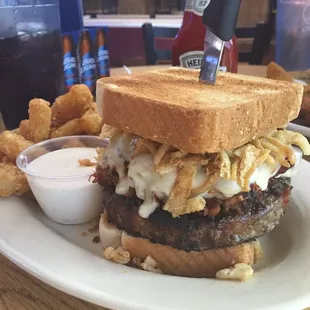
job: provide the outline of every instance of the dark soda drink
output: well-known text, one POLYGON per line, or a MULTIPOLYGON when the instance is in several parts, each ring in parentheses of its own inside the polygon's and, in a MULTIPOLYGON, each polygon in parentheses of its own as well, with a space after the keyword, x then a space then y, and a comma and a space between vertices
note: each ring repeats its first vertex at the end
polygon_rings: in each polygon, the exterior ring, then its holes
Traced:
MULTIPOLYGON (((18 127, 21 120, 28 118, 28 105, 30 100, 34 98, 42 98, 52 103, 58 95, 63 94, 63 59, 59 21, 59 12, 57 4, 45 5, 2 6, 0 5, 0 105, 0 110, 5 125, 7 129, 13 129, 18 127)), ((55 2, 55 0, 48 0, 47 2, 55 2)))
POLYGON ((55 32, 39 35, 35 37, 25 34, 24 37, 18 36, 11 38, 0 39, 0 108, 4 123, 7 129, 13 129, 18 127, 21 120, 28 118, 28 104, 31 99, 36 98, 43 98, 52 103, 56 97, 62 93, 63 78, 62 53, 60 35, 59 31, 53 31, 55 32))
POLYGON ((0 39, 0 108, 4 123, 7 129, 13 129, 19 126, 20 121, 28 118, 28 104, 31 99, 36 98, 43 98, 52 103, 56 97, 62 93, 63 78, 62 53, 60 35, 59 30, 54 32, 41 35, 27 37, 26 33, 24 38, 18 36, 11 38, 0 39))

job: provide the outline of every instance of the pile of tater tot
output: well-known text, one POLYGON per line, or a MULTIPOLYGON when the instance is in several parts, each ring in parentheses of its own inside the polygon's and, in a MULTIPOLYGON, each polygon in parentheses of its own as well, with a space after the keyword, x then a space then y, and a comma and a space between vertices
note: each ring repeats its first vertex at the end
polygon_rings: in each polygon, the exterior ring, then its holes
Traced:
POLYGON ((52 106, 50 103, 42 99, 34 99, 29 102, 29 119, 21 121, 19 128, 13 131, 4 131, 0 136, 0 197, 4 197, 14 195, 23 195, 30 191, 26 177, 23 172, 18 169, 15 164, 18 154, 33 144, 49 139, 74 135, 99 135, 102 127, 102 117, 97 113, 96 105, 93 101, 93 97, 87 86, 82 84, 73 86, 68 93, 57 98, 52 106))

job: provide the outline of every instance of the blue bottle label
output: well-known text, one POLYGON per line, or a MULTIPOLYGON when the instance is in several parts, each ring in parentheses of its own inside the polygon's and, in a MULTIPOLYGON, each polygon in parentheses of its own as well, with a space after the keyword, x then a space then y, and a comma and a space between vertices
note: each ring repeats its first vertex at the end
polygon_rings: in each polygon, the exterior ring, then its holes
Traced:
POLYGON ((65 84, 66 88, 69 88, 78 83, 77 63, 77 61, 76 57, 73 56, 71 52, 69 52, 64 55, 63 65, 64 69, 65 84))
POLYGON ((104 46, 100 46, 98 49, 97 61, 98 67, 98 71, 99 77, 103 77, 108 76, 110 75, 109 68, 109 54, 108 50, 106 50, 104 46))
POLYGON ((93 89, 95 87, 96 79, 96 64, 95 59, 89 54, 91 53, 87 53, 83 55, 82 60, 80 73, 81 77, 81 83, 83 83, 87 85, 90 89, 93 89))

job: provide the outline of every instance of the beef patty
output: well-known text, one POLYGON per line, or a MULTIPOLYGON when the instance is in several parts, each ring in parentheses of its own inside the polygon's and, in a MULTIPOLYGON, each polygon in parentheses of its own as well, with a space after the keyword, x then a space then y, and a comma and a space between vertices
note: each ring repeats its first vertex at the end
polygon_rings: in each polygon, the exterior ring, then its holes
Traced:
POLYGON ((215 216, 204 216, 204 212, 200 212, 184 215, 174 218, 169 213, 159 208, 146 219, 140 217, 138 211, 142 201, 136 197, 135 193, 125 196, 118 196, 114 191, 113 181, 109 178, 103 180, 97 180, 105 189, 107 199, 104 203, 105 212, 107 212, 109 221, 118 228, 134 236, 146 238, 152 242, 170 246, 180 250, 188 251, 203 251, 208 249, 225 247, 235 245, 258 238, 274 229, 283 213, 284 208, 288 202, 291 189, 290 183, 290 179, 284 178, 274 178, 270 179, 268 189, 262 192, 258 187, 253 187, 250 192, 238 195, 224 201, 219 201, 221 211, 215 216), (233 210, 238 210, 238 212, 230 212, 224 205, 233 205, 233 210))

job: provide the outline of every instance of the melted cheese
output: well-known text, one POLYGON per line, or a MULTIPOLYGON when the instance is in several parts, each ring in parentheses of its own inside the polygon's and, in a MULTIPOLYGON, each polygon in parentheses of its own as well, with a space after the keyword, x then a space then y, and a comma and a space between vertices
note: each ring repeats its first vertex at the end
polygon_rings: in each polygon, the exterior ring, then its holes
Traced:
POLYGON ((153 156, 149 154, 142 154, 135 157, 130 163, 128 169, 128 177, 133 180, 133 182, 137 197, 145 201, 143 203, 139 209, 139 213, 141 217, 146 218, 155 211, 159 204, 158 200, 164 200, 168 198, 171 191, 173 187, 177 174, 175 169, 169 172, 164 174, 160 174, 153 171, 153 156))
POLYGON ((130 179, 126 173, 126 162, 130 162, 130 155, 131 151, 130 146, 131 146, 130 142, 133 138, 133 135, 129 134, 116 134, 110 141, 109 146, 106 150, 104 158, 104 163, 99 163, 105 166, 107 165, 110 169, 115 168, 118 174, 119 178, 119 182, 116 187, 115 192, 120 195, 124 195, 128 192, 129 188, 134 188, 134 185, 132 179, 130 179))
MULTIPOLYGON (((156 209, 160 205, 159 200, 167 200, 173 187, 177 176, 176 168, 172 168, 160 174, 154 171, 153 156, 150 154, 141 154, 130 160, 130 143, 126 143, 133 137, 127 136, 128 141, 123 139, 116 139, 111 142, 105 153, 104 164, 109 166, 110 169, 115 168, 119 177, 119 182, 116 187, 115 192, 120 195, 126 194, 130 188, 134 188, 136 192, 137 197, 144 201, 139 208, 139 215, 144 218, 148 218, 156 209), (128 171, 126 174, 126 162, 129 162, 128 171)), ((205 198, 210 198, 215 197, 221 199, 227 199, 241 192, 241 188, 236 181, 231 180, 220 177, 209 190, 201 195, 205 198)), ((250 179, 250 184, 256 184, 263 190, 267 189, 269 179, 277 174, 280 168, 280 164, 273 166, 264 163, 255 170, 250 179)), ((296 158, 295 166, 277 177, 291 177, 297 173, 297 167, 302 158, 302 152, 299 148, 293 147, 296 158)), ((197 188, 207 181, 208 176, 206 176, 202 167, 198 167, 193 181, 192 188, 197 188)))
POLYGON ((275 178, 284 177, 290 178, 294 176, 298 173, 298 166, 302 160, 303 154, 301 150, 302 149, 296 148, 298 147, 293 147, 295 153, 296 159, 295 165, 290 169, 288 169, 285 173, 281 174, 280 174, 275 178))

